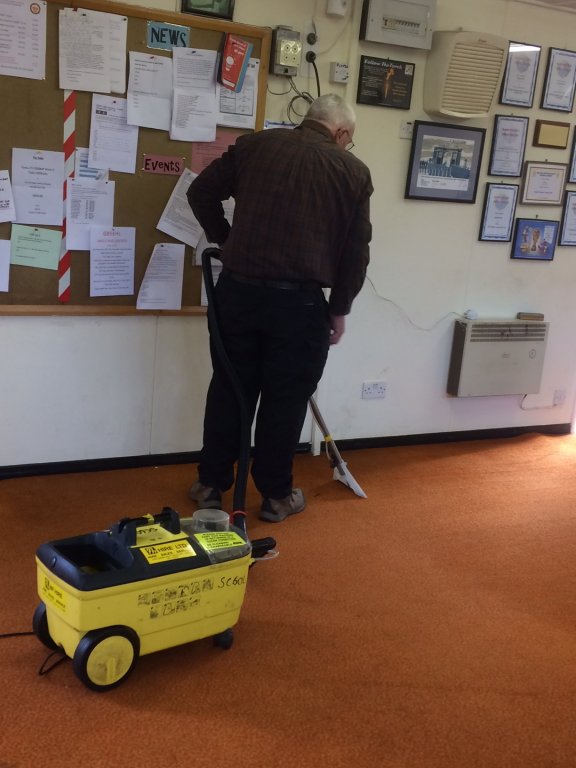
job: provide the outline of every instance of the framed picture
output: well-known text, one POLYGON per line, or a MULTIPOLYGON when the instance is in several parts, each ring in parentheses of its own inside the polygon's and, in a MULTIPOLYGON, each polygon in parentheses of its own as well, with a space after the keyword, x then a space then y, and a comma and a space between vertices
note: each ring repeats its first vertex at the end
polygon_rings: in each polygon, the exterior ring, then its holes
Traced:
POLYGON ((224 19, 232 20, 234 8, 234 0, 182 0, 181 5, 181 12, 186 13, 190 13, 219 18, 224 19))
POLYGON ((561 205, 563 196, 567 172, 567 165, 563 163, 555 163, 526 161, 521 196, 521 204, 561 205))
POLYGON ((517 218, 516 223, 511 254, 512 259, 544 260, 549 261, 553 260, 557 237, 559 222, 555 221, 535 219, 517 218))
POLYGON ((565 194, 564 205, 560 229, 560 233, 558 241, 558 245, 563 246, 576 246, 576 192, 568 190, 565 194))
POLYGON ((415 120, 414 124, 408 172, 404 198, 452 202, 473 203, 475 202, 486 129, 415 120))
POLYGON ((570 124, 566 122, 556 122, 537 119, 535 126, 533 140, 533 146, 539 146, 560 149, 565 149, 568 143, 570 124))
POLYGON ((571 112, 573 107, 576 81, 576 52, 550 47, 549 52, 542 98, 540 108, 559 111, 571 112))
POLYGON ((510 41, 509 49, 499 102, 503 104, 529 108, 533 106, 534 92, 541 50, 540 46, 510 41))
POLYGON ((401 109, 410 109, 415 64, 361 55, 357 94, 357 103, 401 109))
POLYGON ((478 239, 482 241, 509 242, 511 239, 519 187, 520 185, 488 183, 486 188, 480 230, 478 239))
POLYGON ((524 117, 500 115, 495 115, 489 164, 488 175, 519 177, 522 173, 529 121, 529 117, 524 117))
POLYGON ((567 181, 570 183, 576 183, 576 129, 573 136, 570 161, 567 181))

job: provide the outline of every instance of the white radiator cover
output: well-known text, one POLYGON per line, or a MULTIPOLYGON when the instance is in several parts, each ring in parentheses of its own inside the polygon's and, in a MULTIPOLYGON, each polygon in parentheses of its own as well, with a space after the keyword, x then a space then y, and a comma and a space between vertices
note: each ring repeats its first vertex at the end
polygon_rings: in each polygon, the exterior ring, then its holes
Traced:
POLYGON ((455 324, 447 388, 447 393, 458 397, 521 394, 539 393, 548 333, 548 323, 541 321, 511 320, 458 320, 455 324))

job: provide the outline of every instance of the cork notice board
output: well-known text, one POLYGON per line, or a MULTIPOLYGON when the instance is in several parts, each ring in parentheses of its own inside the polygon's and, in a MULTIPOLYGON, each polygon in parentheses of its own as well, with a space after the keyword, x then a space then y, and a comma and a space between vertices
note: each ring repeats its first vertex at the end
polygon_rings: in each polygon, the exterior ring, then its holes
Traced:
MULTIPOLYGON (((271 30, 187 13, 170 13, 137 7, 104 2, 68 3, 49 0, 47 10, 46 78, 42 81, 0 75, 0 102, 4 111, 0 124, 0 169, 11 169, 13 147, 63 151, 63 112, 64 92, 59 88, 58 57, 58 13, 63 7, 77 7, 123 15, 128 18, 127 51, 151 52, 155 55, 172 55, 169 51, 146 48, 147 21, 157 21, 190 27, 190 45, 196 48, 218 49, 226 32, 238 34, 253 44, 253 56, 262 60, 259 72, 256 128, 261 129, 264 121, 267 63, 270 52, 271 30)), ((135 292, 133 296, 89 297, 89 251, 72 251, 71 280, 71 301, 65 305, 58 302, 58 275, 56 271, 11 264, 9 293, 0 292, 0 314, 23 315, 46 314, 141 314, 135 307, 138 290, 155 243, 178 242, 155 228, 179 176, 146 173, 141 170, 143 154, 182 157, 186 167, 190 167, 192 143, 170 140, 168 132, 140 127, 135 175, 110 171, 109 178, 115 182, 114 226, 136 227, 135 292)), ((200 314, 205 311, 200 306, 201 268, 193 265, 194 250, 186 245, 182 310, 163 314, 200 314)), ((92 94, 78 91, 76 95, 76 147, 88 147, 92 94)), ((0 223, 0 239, 10 239, 11 227, 10 223, 0 223)))

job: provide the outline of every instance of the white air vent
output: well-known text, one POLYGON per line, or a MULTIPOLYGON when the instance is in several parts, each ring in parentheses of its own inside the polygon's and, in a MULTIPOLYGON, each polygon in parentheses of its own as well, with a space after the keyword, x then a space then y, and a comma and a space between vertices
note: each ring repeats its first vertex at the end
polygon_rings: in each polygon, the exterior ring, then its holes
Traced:
POLYGON ((497 36, 470 32, 434 32, 432 48, 427 60, 424 88, 424 109, 428 114, 465 119, 487 116, 499 91, 509 46, 509 40, 497 36))
POLYGON ((537 321, 513 320, 481 320, 477 321, 457 321, 455 325, 447 389, 448 394, 459 396, 530 394, 539 392, 548 332, 548 323, 537 321))

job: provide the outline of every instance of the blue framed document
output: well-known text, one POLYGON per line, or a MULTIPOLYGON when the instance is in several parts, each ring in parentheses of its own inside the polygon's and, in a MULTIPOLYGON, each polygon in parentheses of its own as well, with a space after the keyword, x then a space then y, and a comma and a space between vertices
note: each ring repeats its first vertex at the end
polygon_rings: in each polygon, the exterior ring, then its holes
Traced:
POLYGON ((501 104, 530 108, 533 104, 535 86, 541 50, 540 46, 510 41, 509 49, 500 98, 501 104))
POLYGON ((554 255, 559 225, 558 221, 518 218, 516 222, 511 255, 511 259, 536 260, 552 261, 554 255))
POLYGON ((495 176, 520 177, 522 173, 525 151, 529 121, 528 117, 497 114, 494 119, 494 125, 489 163, 488 174, 495 176))
POLYGON ((509 242, 511 238, 519 189, 519 185, 487 183, 479 236, 479 241, 509 242))
POLYGON ((541 109, 571 112, 573 107, 576 82, 576 52, 555 48, 550 48, 546 72, 545 83, 541 103, 541 109))
POLYGON ((576 246, 576 191, 566 191, 562 217, 558 245, 563 246, 576 246))

